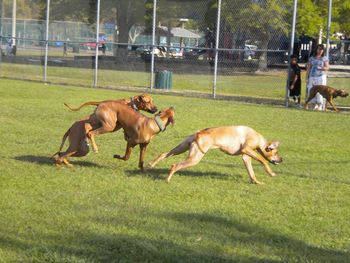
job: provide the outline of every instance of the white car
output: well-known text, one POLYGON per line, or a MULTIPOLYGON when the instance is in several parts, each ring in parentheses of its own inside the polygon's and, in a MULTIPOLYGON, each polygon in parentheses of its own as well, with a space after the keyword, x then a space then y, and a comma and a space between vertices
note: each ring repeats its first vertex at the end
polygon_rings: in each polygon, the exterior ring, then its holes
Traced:
POLYGON ((250 45, 246 44, 244 48, 244 58, 249 60, 253 58, 254 58, 255 54, 255 51, 259 48, 255 45, 250 45))

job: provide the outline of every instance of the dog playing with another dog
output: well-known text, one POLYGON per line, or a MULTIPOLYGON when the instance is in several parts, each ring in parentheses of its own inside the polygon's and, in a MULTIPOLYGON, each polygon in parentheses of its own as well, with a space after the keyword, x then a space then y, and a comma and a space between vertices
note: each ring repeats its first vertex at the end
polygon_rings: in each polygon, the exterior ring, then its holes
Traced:
MULTIPOLYGON (((174 124, 174 119, 175 111, 173 107, 164 110, 159 112, 152 118, 142 115, 142 114, 131 109, 127 106, 121 103, 115 103, 113 109, 114 113, 119 125, 124 129, 124 137, 127 142, 127 144, 124 156, 119 155, 115 153, 114 158, 126 161, 130 158, 131 152, 136 145, 140 145, 139 168, 144 172, 144 158, 146 153, 147 147, 153 137, 160 132, 165 131, 166 127, 170 124, 174 124)), ((92 114, 89 121, 92 123, 98 123, 99 116, 92 114)), ((93 130, 86 135, 88 136, 95 131, 93 130)))
MULTIPOLYGON (((54 158, 55 156, 55 163, 57 166, 62 164, 62 163, 68 166, 73 166, 68 160, 69 157, 82 157, 87 155, 90 150, 89 145, 86 134, 89 130, 100 128, 99 122, 91 123, 91 116, 88 116, 78 121, 77 121, 67 130, 62 139, 61 145, 58 152, 57 152, 51 157, 54 158), (67 138, 69 141, 69 145, 66 151, 62 152, 63 147, 67 138)), ((136 111, 140 111, 141 110, 145 111, 152 112, 157 109, 153 102, 153 100, 151 96, 147 94, 141 94, 143 95, 134 96, 129 99, 114 100, 124 104, 136 111)), ((108 101, 103 101, 99 102, 88 102, 83 104, 79 107, 75 109, 71 107, 65 103, 66 106, 73 111, 76 111, 87 105, 92 105, 97 106, 108 101)), ((118 131, 121 127, 117 122, 114 131, 118 131)))
POLYGON ((225 127, 207 128, 199 131, 192 135, 191 135, 174 148, 168 152, 161 154, 157 158, 150 162, 147 168, 152 168, 160 161, 172 156, 180 154, 189 151, 188 156, 185 161, 172 165, 166 180, 169 182, 174 173, 181 169, 187 168, 198 164, 205 154, 211 149, 219 149, 225 153, 231 155, 241 155, 249 176, 252 183, 263 184, 256 179, 253 169, 251 161, 253 159, 261 163, 264 167, 267 173, 271 176, 275 176, 268 164, 268 162, 275 164, 281 163, 282 159, 278 154, 279 141, 269 142, 260 134, 251 128, 246 126, 227 126, 225 127))
POLYGON ((326 105, 325 109, 327 110, 327 104, 329 103, 337 113, 339 111, 335 106, 333 99, 339 96, 340 97, 346 97, 350 94, 344 90, 340 89, 336 89, 328 86, 322 85, 316 85, 311 88, 308 98, 305 103, 305 109, 308 109, 308 104, 316 95, 318 93, 323 96, 326 100, 326 105))
MULTIPOLYGON (((90 122, 85 122, 85 133, 88 134, 92 130, 96 130, 101 131, 97 134, 102 134, 108 132, 114 132, 120 129, 117 121, 117 117, 115 113, 115 104, 121 103, 126 104, 130 107, 136 111, 142 110, 153 114, 158 110, 151 96, 147 94, 143 94, 141 95, 132 97, 128 100, 129 99, 119 100, 107 100, 98 102, 94 102, 90 101, 83 104, 77 108, 71 108, 68 104, 64 103, 64 105, 73 111, 78 111, 83 107, 91 105, 96 106, 94 113, 94 122, 93 124, 90 117, 90 122)), ((94 137, 95 133, 90 133, 88 137, 92 146, 93 151, 97 153, 98 149, 94 137)))

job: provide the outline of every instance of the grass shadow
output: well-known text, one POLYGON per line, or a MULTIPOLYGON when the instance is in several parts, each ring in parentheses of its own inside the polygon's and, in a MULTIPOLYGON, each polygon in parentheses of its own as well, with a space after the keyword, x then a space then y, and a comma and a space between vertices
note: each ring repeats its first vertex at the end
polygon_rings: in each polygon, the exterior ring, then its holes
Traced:
MULTIPOLYGON (((37 164, 43 165, 47 165, 52 166, 54 163, 52 158, 47 156, 43 156, 27 155, 20 155, 22 156, 18 156, 14 157, 14 159, 19 161, 37 164)), ((97 167, 101 168, 104 167, 100 165, 89 161, 72 161, 72 164, 77 166, 92 167, 97 167)))
MULTIPOLYGON (((184 170, 177 172, 174 176, 198 177, 210 177, 224 180, 228 180, 230 178, 234 177, 237 181, 243 177, 239 174, 227 174, 214 171, 208 171, 204 172, 198 171, 184 170)), ((163 180, 167 177, 169 170, 170 169, 158 168, 160 169, 154 168, 150 169, 145 172, 143 172, 137 169, 133 170, 127 170, 125 171, 126 175, 130 177, 135 176, 142 176, 149 177, 156 180, 163 180)))
POLYGON ((233 244, 239 243, 250 247, 269 246, 274 250, 273 254, 284 261, 309 262, 348 262, 348 258, 350 257, 350 253, 342 251, 325 248, 306 243, 303 241, 277 233, 272 230, 266 229, 257 225, 246 223, 246 221, 235 218, 226 218, 211 214, 201 213, 203 214, 178 212, 176 213, 165 213, 163 216, 171 220, 175 220, 186 226, 193 231, 197 230, 193 226, 205 226, 204 228, 207 236, 213 236, 217 235, 218 240, 225 240, 229 238, 233 244), (230 233, 224 229, 235 229, 230 233), (220 231, 217 229, 223 229, 220 231))

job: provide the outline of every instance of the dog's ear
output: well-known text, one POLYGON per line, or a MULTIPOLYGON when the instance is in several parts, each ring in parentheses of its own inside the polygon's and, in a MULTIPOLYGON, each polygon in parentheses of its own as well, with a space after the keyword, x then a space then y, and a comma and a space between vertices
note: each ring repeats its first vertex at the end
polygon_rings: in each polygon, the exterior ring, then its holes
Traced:
POLYGON ((136 96, 136 101, 141 102, 143 101, 143 95, 140 95, 136 96))
POLYGON ((139 95, 139 96, 138 100, 143 102, 148 103, 152 101, 151 97, 147 94, 146 93, 139 95))
POLYGON ((268 152, 278 148, 280 143, 278 142, 280 141, 275 141, 268 143, 268 145, 267 145, 265 150, 267 151, 265 152, 268 152))
POLYGON ((175 123, 174 116, 174 112, 173 108, 169 108, 171 109, 169 111, 168 109, 166 113, 168 120, 166 125, 170 124, 174 125, 175 123))
POLYGON ((175 123, 175 121, 172 115, 168 117, 167 125, 170 124, 174 125, 175 123))

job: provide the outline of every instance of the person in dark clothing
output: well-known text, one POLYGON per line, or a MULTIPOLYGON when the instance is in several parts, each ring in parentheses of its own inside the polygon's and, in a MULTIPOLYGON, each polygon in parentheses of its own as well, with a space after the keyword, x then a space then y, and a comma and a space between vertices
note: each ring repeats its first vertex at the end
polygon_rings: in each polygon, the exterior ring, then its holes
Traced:
POLYGON ((67 56, 67 44, 65 41, 63 44, 63 56, 67 56))
POLYGON ((103 55, 107 54, 106 53, 106 47, 105 43, 102 43, 102 47, 101 47, 103 55))
POLYGON ((289 97, 292 97, 297 107, 301 107, 300 101, 301 91, 301 83, 300 68, 298 64, 298 59, 296 55, 292 55, 290 58, 290 63, 291 63, 290 67, 289 86, 289 97))

